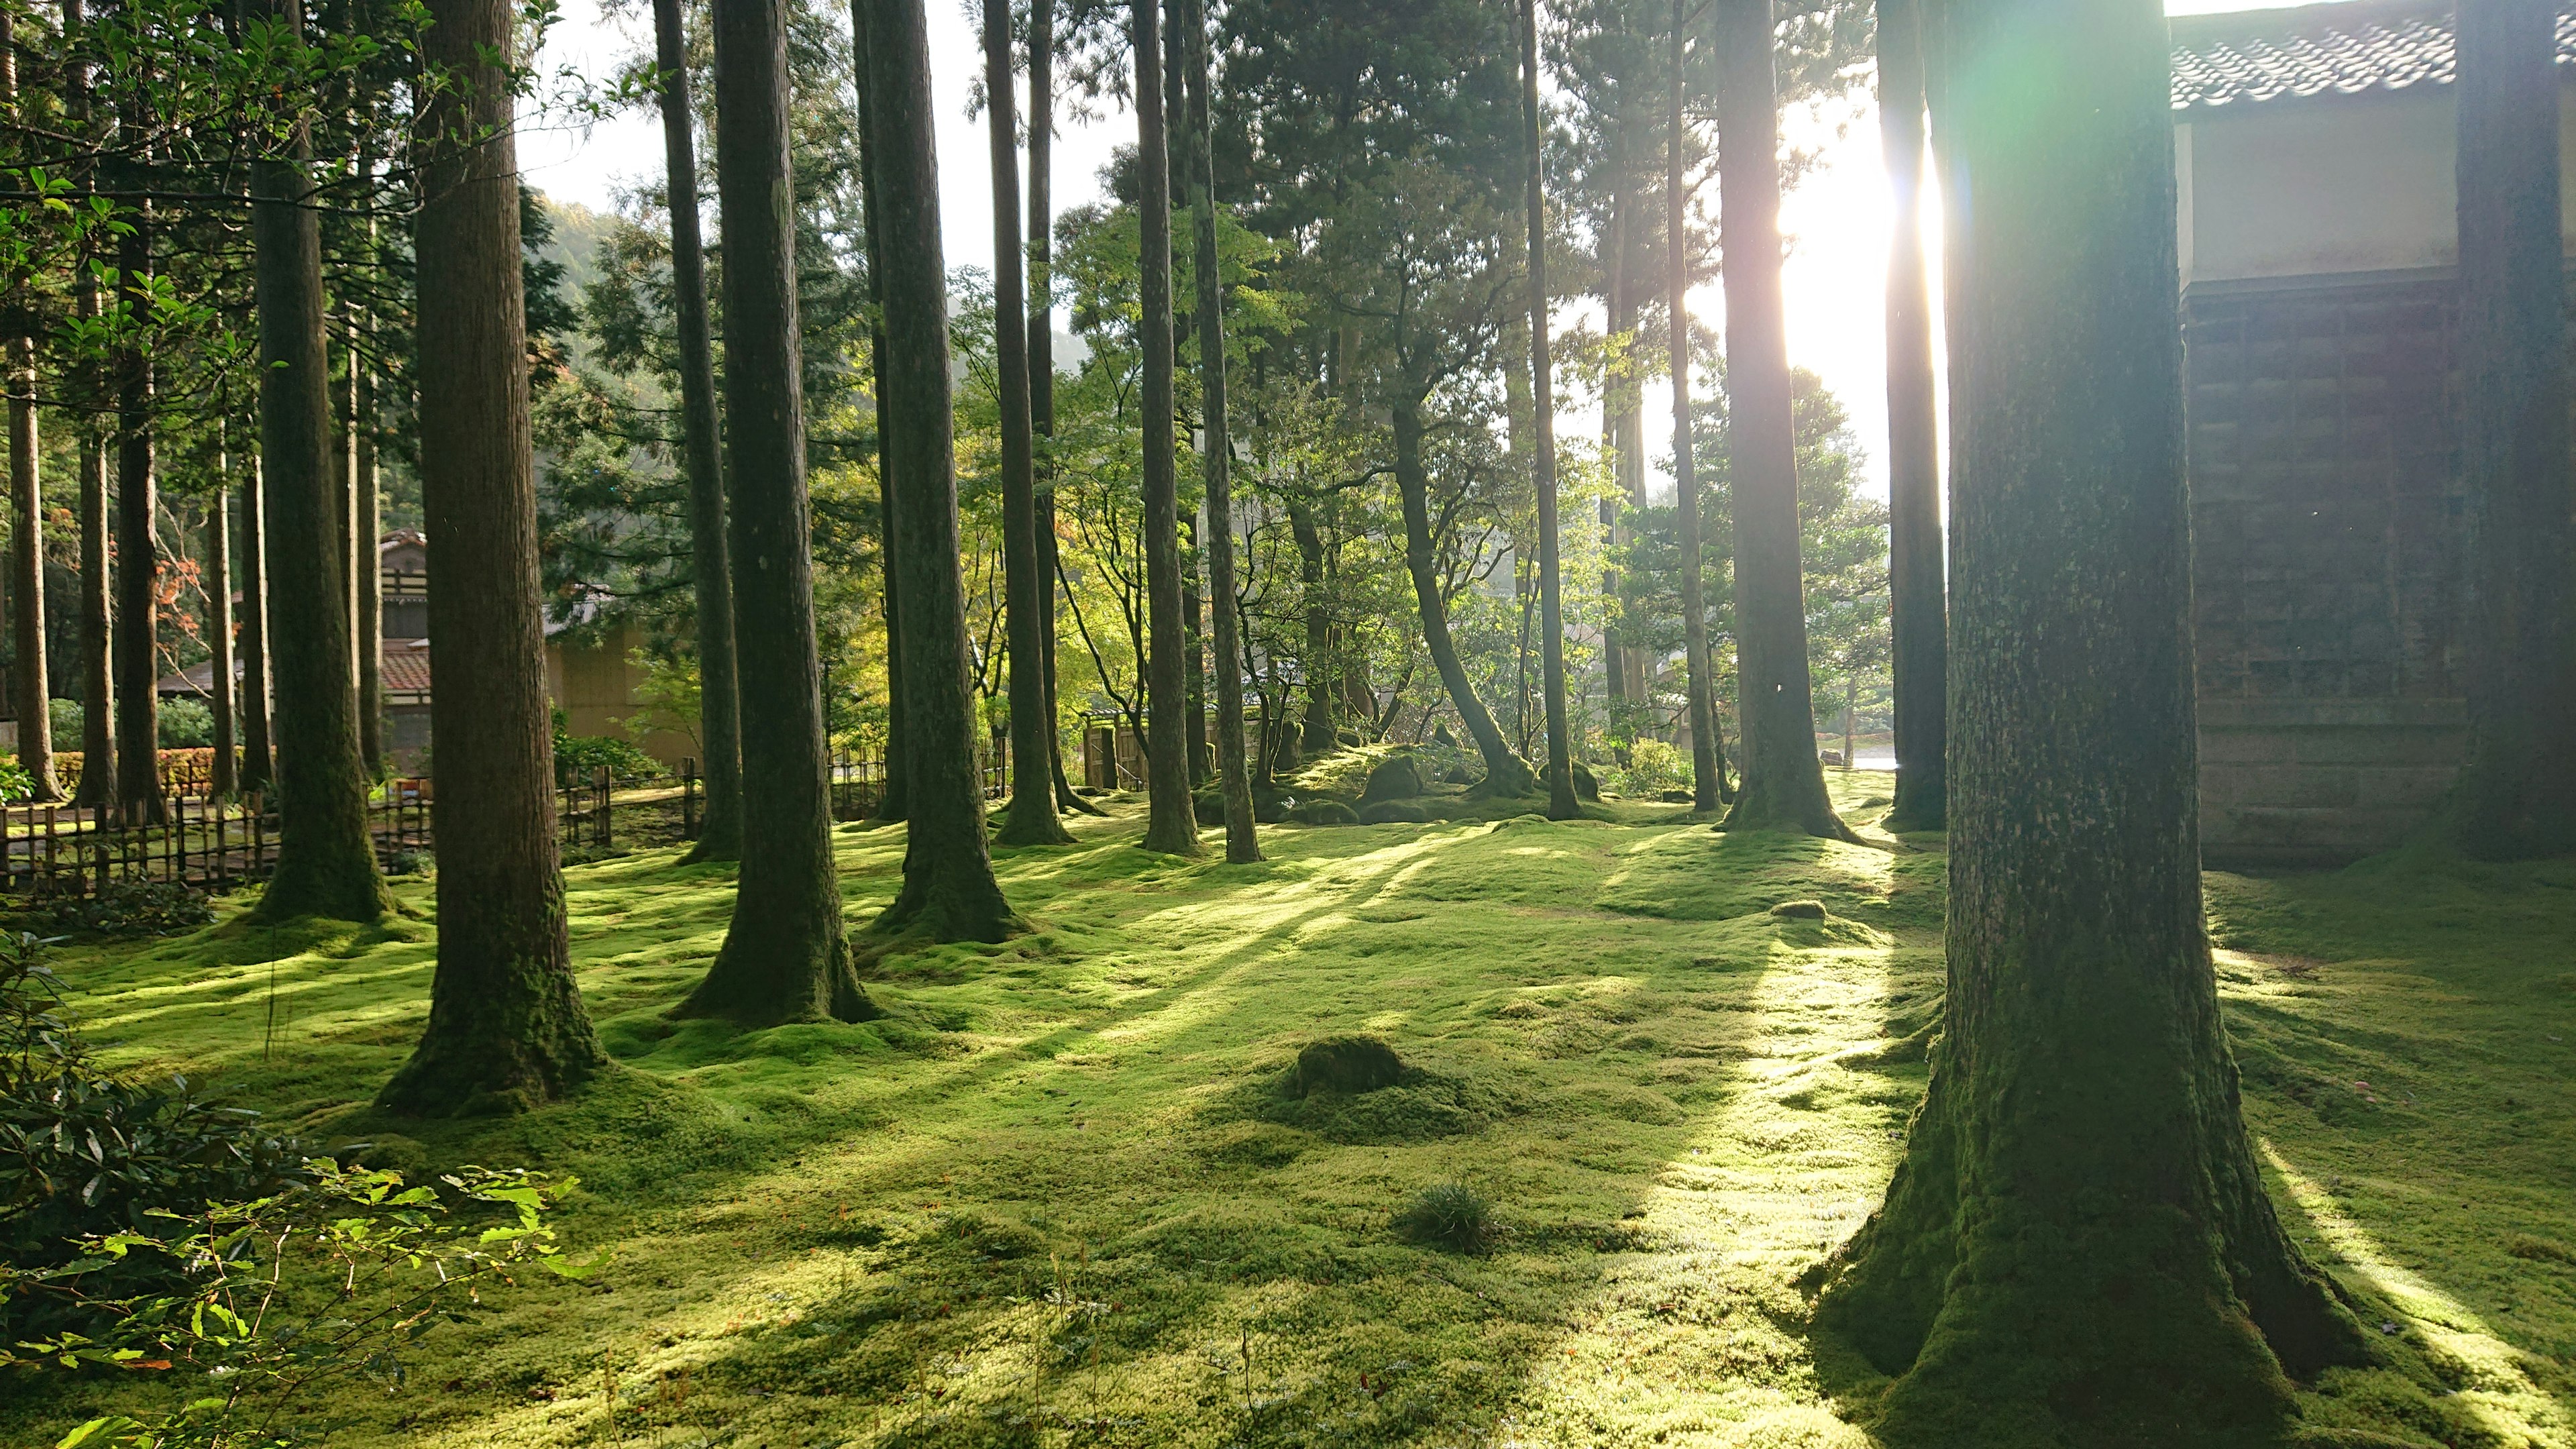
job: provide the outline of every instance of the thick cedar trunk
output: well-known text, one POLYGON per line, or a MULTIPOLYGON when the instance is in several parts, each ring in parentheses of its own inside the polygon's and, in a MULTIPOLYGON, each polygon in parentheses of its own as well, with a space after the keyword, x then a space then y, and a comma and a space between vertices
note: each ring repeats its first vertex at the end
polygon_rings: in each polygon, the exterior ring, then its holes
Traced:
POLYGON ((1428 479, 1421 453, 1423 429, 1419 414, 1420 400, 1409 396, 1396 399, 1393 407, 1394 467, 1406 529, 1405 556, 1427 648, 1453 706, 1473 739, 1487 770, 1476 792, 1485 796, 1515 797, 1530 794, 1536 783, 1528 765, 1512 749, 1474 690, 1457 654, 1450 630, 1440 581, 1428 494, 1428 479))
POLYGON ((1002 895, 989 860, 975 749, 976 719, 970 693, 955 481, 943 239, 940 224, 927 25, 922 0, 858 0, 865 13, 866 96, 880 210, 885 354, 880 376, 888 452, 882 475, 891 481, 902 628, 903 693, 910 814, 901 892, 870 929, 879 937, 920 934, 939 940, 996 941, 1026 929, 1002 895))
POLYGON ((691 100, 680 0, 654 0, 653 11, 662 118, 682 402, 682 454, 689 490, 696 646, 700 673, 700 762, 707 793, 699 836, 686 861, 738 860, 742 847, 743 786, 734 618, 718 411, 705 283, 691 100))
POLYGON ((415 240, 419 297, 416 345, 423 376, 441 380, 420 392, 420 475, 427 539, 441 584, 430 596, 431 632, 444 665, 431 705, 440 788, 432 805, 441 858, 436 880, 439 935, 428 1025, 415 1053, 379 1096, 396 1111, 438 1115, 520 1110, 561 1095, 606 1065, 571 968, 552 794, 553 757, 546 681, 511 92, 502 72, 481 57, 509 52, 512 13, 507 0, 432 0, 425 58, 465 81, 424 115, 427 153, 415 240))
MULTIPOLYGON (((78 560, 80 645, 79 686, 84 709, 80 769, 73 796, 77 807, 103 807, 115 804, 116 788, 113 739, 106 456, 96 412, 104 397, 103 379, 96 363, 84 362, 74 367, 71 391, 89 415, 76 422, 78 560)), ((68 129, 77 136, 87 132, 91 115, 90 63, 84 56, 84 0, 63 0, 61 14, 67 59, 63 69, 64 109, 68 129)), ((73 285, 75 316, 93 324, 102 314, 102 301, 88 255, 81 257, 73 285)))
POLYGON ((1924 53, 1918 0, 1877 0, 1878 82, 1883 149, 1894 204, 1886 303, 1894 731, 1898 770, 1893 807, 1882 825, 1892 831, 1938 831, 1946 827, 1946 607, 1928 285, 1919 228, 1925 127, 1924 53))
POLYGON ((1945 1031, 1934 1048, 1931 1085, 1883 1208, 1852 1243, 1819 1318, 1896 1378, 1877 1432, 1893 1449, 1942 1444, 2131 1446, 2275 1444, 2296 1410, 2287 1378, 2357 1357, 2359 1327, 2290 1243, 2265 1198, 2216 1001, 2199 884, 2183 409, 2165 25, 2154 0, 2012 0, 1980 13, 1960 39, 1969 70, 2009 64, 2013 85, 1958 87, 1975 237, 1960 294, 1977 319, 1963 401, 1975 423, 1953 510, 1955 736, 1945 1031))
POLYGON ((1046 743, 1058 809, 1096 815, 1105 813, 1074 792, 1062 760, 1055 599, 1061 574, 1050 445, 1055 431, 1054 368, 1052 348, 1051 143, 1055 109, 1053 80, 1054 20, 1052 0, 1032 0, 1029 7, 1028 244, 1028 351, 1036 500, 1035 528, 1041 588, 1040 617, 1049 728, 1046 743))
POLYGON ((996 841, 1012 846, 1062 844, 1072 841, 1056 815, 1052 739, 1054 727, 1046 675, 1043 605, 1052 581, 1041 574, 1038 548, 1026 325, 1024 308, 1009 0, 984 0, 983 35, 995 258, 993 278, 1003 502, 1011 784, 1011 799, 996 841))
POLYGON ((1194 856, 1201 853, 1191 793, 1186 651, 1192 629, 1185 615, 1173 439, 1175 365, 1171 294, 1169 182, 1158 0, 1131 0, 1134 97, 1137 110, 1143 376, 1141 399, 1144 552, 1146 556, 1149 642, 1147 670, 1149 821, 1143 843, 1148 850, 1194 856))
POLYGON ((18 337, 7 344, 10 442, 11 588, 16 666, 12 679, 19 725, 18 757, 33 783, 30 801, 50 804, 63 796, 54 766, 49 710, 50 688, 45 628, 43 517, 34 353, 31 341, 18 337))
POLYGON ((245 461, 242 486, 239 625, 242 679, 235 707, 244 748, 238 783, 245 795, 267 791, 275 776, 270 739, 270 670, 267 639, 266 507, 263 460, 255 450, 245 461))
POLYGON ((1542 691, 1548 739, 1549 818, 1574 819, 1582 813, 1573 778, 1564 659, 1549 290, 1546 270, 1547 242, 1535 0, 1520 0, 1522 137, 1524 156, 1533 481, 1536 493, 1542 649, 1542 691))
POLYGON ((1786 349, 1778 213, 1780 200, 1771 0, 1719 0, 1716 22, 1724 73, 1720 88, 1720 174, 1735 553, 1735 595, 1744 779, 1726 824, 1731 828, 1783 828, 1821 836, 1852 838, 1829 804, 1816 743, 1802 582, 1791 388, 1786 349))
MULTIPOLYGON (((113 651, 116 796, 127 821, 157 823, 165 817, 165 806, 158 775, 157 715, 159 542, 155 525, 158 508, 154 427, 156 360, 144 346, 136 343, 125 348, 117 359, 115 549, 113 651)), ((118 248, 120 302, 135 319, 147 315, 154 219, 149 204, 137 208, 118 248)))
POLYGON ((360 758, 334 489, 338 475, 329 456, 330 407, 317 213, 306 205, 310 184, 301 158, 261 160, 252 167, 256 298, 261 354, 261 430, 273 609, 267 641, 275 688, 274 742, 282 808, 277 863, 258 910, 266 921, 310 915, 365 921, 380 917, 388 906, 368 828, 366 783, 360 758))
POLYGON ((1674 0, 1671 25, 1666 187, 1667 247, 1668 363, 1671 376, 1677 527, 1680 546, 1680 599, 1685 635, 1685 689, 1692 740, 1694 810, 1715 811, 1730 795, 1714 705, 1714 677, 1708 639, 1704 583, 1704 554, 1691 408, 1685 168, 1685 19, 1682 0, 1674 0))
POLYGON ((721 1016, 756 1026, 827 1017, 854 1022, 877 1014, 855 976, 843 925, 829 814, 828 759, 813 604, 792 189, 786 0, 750 0, 712 8, 724 335, 724 474, 728 481, 744 778, 762 786, 745 792, 741 863, 732 918, 723 946, 704 979, 678 1010, 683 1016, 721 1016))
POLYGON ((1215 766, 1223 799, 1228 862, 1247 863, 1261 859, 1244 754, 1240 641, 1237 612, 1226 366, 1212 153, 1210 47, 1202 0, 1174 0, 1174 23, 1181 31, 1187 117, 1184 173, 1194 225, 1197 314, 1194 332, 1199 352, 1204 440, 1201 451, 1208 535, 1204 541, 1212 604, 1211 636, 1216 714, 1215 766))
POLYGON ((225 484, 229 466, 228 452, 219 446, 215 488, 206 501, 206 558, 204 574, 207 640, 209 647, 209 691, 214 753, 210 790, 218 799, 232 797, 239 791, 237 722, 235 716, 235 647, 231 597, 230 494, 225 484))
POLYGON ((2454 794, 2437 826, 2469 855, 2494 859, 2535 858, 2576 848, 2576 579, 2572 579, 2569 387, 2560 214, 2559 102, 2554 49, 2556 9, 2545 0, 2461 0, 2458 19, 2458 195, 2464 412, 2462 452, 2469 507, 2469 749, 2454 794))
MULTIPOLYGON (((881 613, 884 621, 888 716, 882 788, 868 822, 877 826, 904 821, 909 813, 903 638, 895 477, 897 424, 888 404, 887 337, 881 325, 871 325, 869 348, 871 398, 875 413, 880 512, 881 613)), ((858 123, 870 299, 882 319, 888 261, 877 161, 880 145, 875 133, 870 54, 870 0, 852 0, 853 70, 859 94, 858 123)))
POLYGON ((362 766, 370 780, 385 776, 381 562, 378 544, 381 534, 381 485, 377 423, 378 379, 361 351, 355 401, 354 467, 349 498, 354 635, 353 656, 357 671, 357 701, 362 766))

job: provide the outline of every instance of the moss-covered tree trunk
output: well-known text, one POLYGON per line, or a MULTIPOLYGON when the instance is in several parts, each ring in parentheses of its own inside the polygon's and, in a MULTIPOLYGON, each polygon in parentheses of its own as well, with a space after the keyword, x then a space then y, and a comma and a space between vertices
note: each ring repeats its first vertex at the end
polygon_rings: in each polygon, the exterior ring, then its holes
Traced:
POLYGON ((238 785, 245 794, 263 793, 273 784, 274 768, 271 744, 271 711, 266 552, 266 506, 263 461, 256 450, 246 458, 242 475, 239 640, 242 662, 241 688, 235 705, 244 747, 238 785))
POLYGON ((209 690, 213 751, 210 791, 220 800, 238 794, 238 731, 235 713, 235 640, 231 601, 230 493, 226 486, 230 460, 228 451, 219 441, 216 462, 216 486, 206 498, 204 588, 206 603, 205 627, 209 654, 209 690))
POLYGON ((1148 850, 1191 856, 1202 854, 1191 795, 1191 707, 1188 686, 1192 625, 1185 612, 1173 433, 1175 360, 1171 294, 1169 170, 1158 0, 1131 0, 1131 35, 1139 137, 1138 160, 1143 377, 1141 386, 1143 527, 1147 576, 1148 652, 1147 666, 1149 820, 1143 843, 1148 850))
POLYGON ((424 58, 455 79, 424 115, 423 202, 415 228, 420 373, 439 382, 420 391, 419 470, 427 539, 440 581, 430 598, 431 632, 444 665, 431 704, 439 784, 433 807, 441 859, 436 881, 439 933, 428 1026, 415 1052, 379 1095, 384 1107, 420 1115, 519 1110, 563 1094, 606 1064, 571 968, 552 791, 554 771, 546 680, 511 85, 491 59, 510 54, 513 9, 508 0, 431 0, 424 58))
POLYGON ((997 941, 1025 929, 999 889, 989 858, 975 748, 977 723, 969 691, 955 478, 944 250, 940 222, 927 23, 922 0, 859 0, 866 10, 867 102, 880 201, 885 356, 880 370, 895 530, 902 542, 895 556, 901 604, 901 639, 909 821, 902 890, 869 929, 880 938, 918 934, 937 940, 997 941))
MULTIPOLYGON (((155 443, 157 362, 147 344, 137 341, 126 344, 117 356, 115 551, 113 650, 116 793, 124 818, 132 823, 159 823, 167 812, 157 769, 159 565, 157 466, 155 443)), ((154 253, 154 209, 148 202, 134 207, 118 246, 119 301, 127 316, 139 319, 149 315, 154 253)), ((150 173, 137 166, 129 175, 130 185, 148 186, 150 173)), ((131 114, 128 124, 147 128, 149 118, 131 114)))
POLYGON ((1716 0, 1714 36, 1722 63, 1718 103, 1731 475, 1734 512, 1735 598, 1743 777, 1727 828, 1776 828, 1835 838, 1852 838, 1829 802, 1817 748, 1802 577, 1793 415, 1781 275, 1780 198, 1772 0, 1716 0))
POLYGON ((706 292, 691 92, 680 0, 652 0, 665 156, 674 304, 682 398, 682 456, 688 485, 696 649, 700 675, 700 741, 706 802, 698 839, 684 859, 690 862, 738 860, 742 849, 743 781, 733 599, 718 406, 706 292))
POLYGON ((1428 476, 1422 454, 1423 430, 1419 398, 1408 393, 1393 400, 1394 469, 1405 525, 1405 556, 1426 647, 1451 702, 1479 751, 1487 772, 1478 789, 1484 795, 1510 797, 1530 794, 1537 784, 1527 763, 1513 749, 1476 693, 1459 657, 1449 626, 1438 560, 1438 542, 1429 504, 1428 476))
POLYGON ((894 445, 897 424, 888 405, 887 338, 882 324, 888 259, 877 159, 880 145, 874 131, 870 48, 871 0, 852 0, 853 70, 858 92, 857 122, 870 299, 878 314, 868 334, 871 398, 875 413, 879 498, 881 612, 885 633, 885 668, 889 704, 881 789, 868 823, 878 826, 904 821, 909 815, 905 670, 894 471, 898 450, 894 445))
POLYGON ((2564 296, 2556 7, 2547 0, 2463 0, 2458 9, 2458 213, 2461 289, 2459 353, 2464 366, 2462 456, 2469 508, 2469 747, 2452 799, 2437 824, 2466 854, 2493 859, 2531 858, 2576 848, 2576 568, 2572 568, 2569 378, 2564 296))
POLYGON ((1889 1446, 2219 1446, 2275 1443, 2295 1411, 2289 1379, 2357 1356, 2360 1332, 2325 1279, 2298 1256, 2265 1197, 2217 1004, 2199 885, 2183 408, 2165 24, 2156 0, 2011 0, 1960 16, 1959 137, 1975 213, 1963 299, 1976 319, 1963 398, 1971 450, 1953 508, 1953 773, 1945 1033, 1886 1204, 1853 1241, 1820 1306, 1820 1321, 1894 1376, 1878 1433, 1889 1446))
MULTIPOLYGON (((261 362, 260 416, 271 607, 266 642, 277 699, 273 725, 281 819, 277 862, 257 912, 270 921, 309 915, 364 921, 380 917, 389 904, 378 870, 367 818, 367 786, 360 757, 335 487, 339 476, 329 455, 331 426, 318 218, 299 138, 296 159, 264 158, 252 167, 255 286, 261 362)), ((279 12, 296 14, 291 0, 279 12)))
POLYGON ((1680 545, 1680 598, 1684 629, 1687 710, 1692 732, 1694 810, 1713 811, 1734 795, 1727 779, 1714 702, 1714 671, 1709 647, 1704 581, 1704 546, 1690 392, 1686 163, 1687 125, 1685 111, 1685 17, 1681 0, 1675 0, 1670 27, 1666 198, 1667 246, 1668 366, 1671 386, 1677 531, 1680 545))
POLYGON ((1202 461, 1208 533, 1204 543, 1211 597, 1211 683, 1215 706, 1214 766, 1223 800, 1228 862, 1247 863, 1261 859, 1245 757, 1231 475, 1232 439, 1229 426, 1223 300, 1214 186, 1209 39, 1203 0, 1173 0, 1173 23, 1179 33, 1186 110, 1183 172, 1194 226, 1195 326, 1202 400, 1202 461))
MULTIPOLYGON (((353 428, 354 464, 348 501, 350 524, 356 693, 362 767, 370 781, 385 777, 387 766, 384 734, 382 565, 380 551, 382 503, 379 412, 380 378, 366 357, 374 345, 372 318, 362 313, 353 428)), ((371 218, 366 246, 372 257, 375 243, 371 218)), ((373 158, 362 158, 362 163, 372 175, 373 158)))
POLYGON ((744 838, 733 915, 719 956, 678 1012, 762 1025, 827 1017, 854 1022, 877 1014, 855 976, 843 923, 829 809, 829 767, 814 616, 798 308, 786 0, 747 0, 712 9, 724 341, 724 470, 731 492, 730 537, 745 781, 744 838))
POLYGON ((1319 756, 1335 748, 1338 741, 1333 716, 1334 695, 1342 674, 1336 660, 1326 579, 1325 549, 1312 500, 1292 495, 1284 502, 1298 556, 1299 591, 1305 651, 1301 661, 1307 682, 1300 731, 1300 748, 1308 756, 1319 756))
POLYGON ((1894 205, 1886 301, 1894 727, 1897 774, 1894 805, 1883 825, 1893 831, 1937 831, 1946 828, 1946 609, 1933 363, 1926 261, 1920 239, 1925 96, 1920 0, 1877 0, 1878 84, 1882 146, 1894 205))
POLYGON ((1551 339, 1551 297, 1548 281, 1543 139, 1535 0, 1522 0, 1518 8, 1521 73, 1521 123, 1528 296, 1532 482, 1536 494, 1543 709, 1547 732, 1549 819, 1579 818, 1581 808, 1574 781, 1564 658, 1557 472, 1551 339))
POLYGON ((993 215, 996 387, 999 398, 1005 570, 1011 796, 997 842, 1013 846, 1063 844, 1072 841, 1056 814, 1051 712, 1042 616, 1043 601, 1051 586, 1039 569, 1026 318, 1023 305, 1023 265, 1009 0, 983 0, 983 39, 993 215))
POLYGON ((30 802, 51 803, 64 798, 54 765, 49 709, 50 688, 46 631, 40 438, 38 433, 37 376, 32 341, 23 337, 9 340, 7 353, 10 439, 11 590, 13 642, 15 650, 14 703, 19 724, 18 755, 32 782, 30 802))

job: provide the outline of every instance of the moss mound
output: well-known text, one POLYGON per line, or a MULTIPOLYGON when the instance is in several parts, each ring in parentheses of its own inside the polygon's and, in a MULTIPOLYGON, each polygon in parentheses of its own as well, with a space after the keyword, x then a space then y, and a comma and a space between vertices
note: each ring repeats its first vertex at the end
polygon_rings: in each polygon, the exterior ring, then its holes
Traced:
POLYGON ((1302 802, 1287 812, 1287 820, 1291 823, 1310 826, 1349 826, 1361 823, 1359 814, 1348 805, 1336 800, 1321 799, 1302 802))
POLYGON ((1355 815, 1356 822, 1365 825, 1375 825, 1393 823, 1425 823, 1430 817, 1428 811, 1420 805, 1407 801, 1389 800, 1363 806, 1355 815))
POLYGON ((1320 1091, 1359 1094, 1393 1086, 1404 1077, 1405 1067, 1391 1046, 1379 1037, 1364 1035, 1326 1037, 1302 1047, 1288 1087, 1289 1095, 1302 1099, 1320 1091))
POLYGON ((1370 771, 1361 795, 1362 805, 1416 798, 1424 793, 1428 784, 1414 758, 1409 755, 1395 755, 1386 759, 1370 771))

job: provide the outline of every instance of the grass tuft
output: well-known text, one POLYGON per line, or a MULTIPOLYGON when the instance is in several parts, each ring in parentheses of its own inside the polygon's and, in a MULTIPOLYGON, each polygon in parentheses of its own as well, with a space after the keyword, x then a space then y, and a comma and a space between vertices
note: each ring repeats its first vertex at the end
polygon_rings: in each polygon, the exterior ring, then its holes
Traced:
POLYGON ((1504 1234, 1487 1197, 1464 1183, 1454 1180, 1433 1185, 1421 1191, 1395 1216, 1394 1227, 1408 1241, 1461 1254, 1480 1256, 1491 1250, 1504 1234))

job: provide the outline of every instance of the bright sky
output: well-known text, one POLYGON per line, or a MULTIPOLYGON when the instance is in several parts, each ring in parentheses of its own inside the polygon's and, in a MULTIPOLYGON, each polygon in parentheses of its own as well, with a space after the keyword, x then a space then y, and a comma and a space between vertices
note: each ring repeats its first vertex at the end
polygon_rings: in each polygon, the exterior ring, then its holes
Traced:
MULTIPOLYGON (((1783 224, 1791 245, 1784 278, 1792 362, 1816 371, 1846 405, 1868 460, 1864 475, 1871 490, 1883 494, 1885 418, 1882 292, 1890 209, 1882 174, 1875 114, 1864 97, 1822 111, 1788 116, 1783 132, 1789 144, 1819 149, 1823 160, 1784 201, 1783 224)), ((990 266, 993 245, 982 126, 966 117, 968 86, 980 67, 980 48, 969 8, 950 0, 929 0, 946 259, 951 266, 990 266)), ((522 129, 520 158, 528 179, 557 199, 611 210, 621 189, 658 178, 662 163, 658 116, 647 109, 583 131, 540 127, 522 129)), ((631 4, 608 14, 600 0, 563 0, 560 23, 545 48, 544 70, 571 66, 598 78, 650 47, 650 16, 631 4)), ((1117 145, 1133 138, 1133 118, 1121 110, 1083 122, 1060 119, 1053 180, 1059 209, 1098 199, 1098 174, 1117 145)), ((2167 0, 2168 14, 2272 8, 2298 0, 2167 0)), ((1669 451, 1669 408, 1652 401, 1646 411, 1650 456, 1669 451)), ((1598 437, 1596 408, 1567 410, 1559 430, 1569 437, 1598 437)), ((1714 287, 1693 294, 1694 312, 1713 321, 1723 310, 1714 287)))

